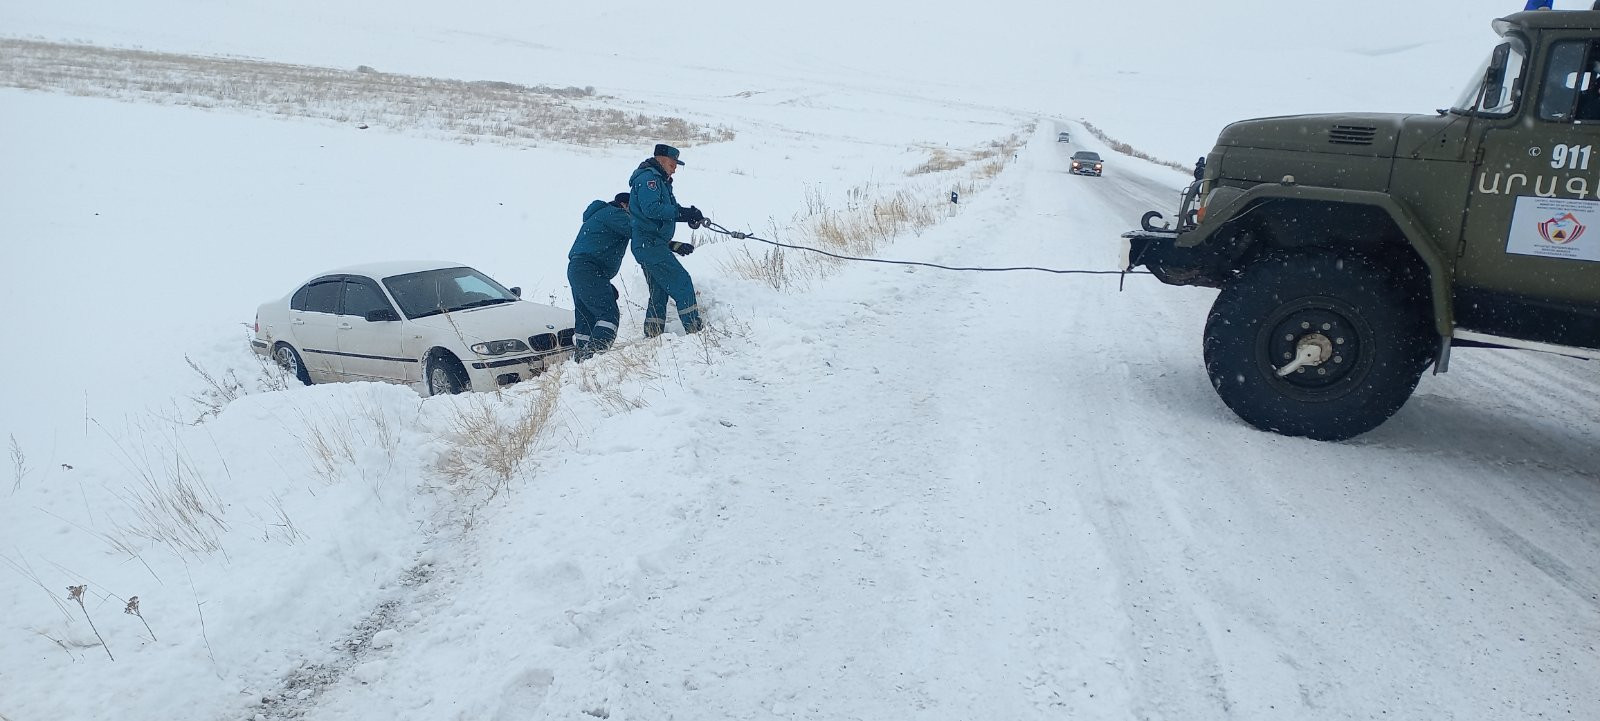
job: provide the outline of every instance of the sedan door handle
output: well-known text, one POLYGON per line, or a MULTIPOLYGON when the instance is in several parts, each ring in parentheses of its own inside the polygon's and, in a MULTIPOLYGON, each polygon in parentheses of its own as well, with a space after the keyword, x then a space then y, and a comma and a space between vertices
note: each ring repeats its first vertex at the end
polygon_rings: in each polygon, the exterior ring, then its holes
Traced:
POLYGON ((297 325, 301 325, 305 324, 305 320, 299 318, 291 320, 291 324, 297 325))
POLYGON ((342 330, 347 330, 352 329, 352 325, 347 322, 341 322, 337 327, 342 330))

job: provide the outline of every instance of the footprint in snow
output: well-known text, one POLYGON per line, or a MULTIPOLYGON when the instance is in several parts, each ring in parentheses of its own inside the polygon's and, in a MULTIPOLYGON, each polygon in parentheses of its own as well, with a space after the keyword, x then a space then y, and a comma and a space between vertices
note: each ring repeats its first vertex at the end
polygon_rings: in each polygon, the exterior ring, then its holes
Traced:
POLYGON ((500 694, 500 704, 492 717, 493 721, 520 721, 529 717, 530 712, 540 707, 547 697, 549 689, 554 680, 554 674, 550 670, 541 668, 526 669, 515 675, 500 694))

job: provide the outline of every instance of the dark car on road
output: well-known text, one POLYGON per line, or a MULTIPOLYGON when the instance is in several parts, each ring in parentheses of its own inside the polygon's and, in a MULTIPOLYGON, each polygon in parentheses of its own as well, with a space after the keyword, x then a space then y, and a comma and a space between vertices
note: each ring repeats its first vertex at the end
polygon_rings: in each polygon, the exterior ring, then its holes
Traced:
POLYGON ((1097 153, 1090 151, 1078 151, 1072 156, 1070 172, 1074 174, 1101 176, 1103 168, 1103 161, 1097 153))

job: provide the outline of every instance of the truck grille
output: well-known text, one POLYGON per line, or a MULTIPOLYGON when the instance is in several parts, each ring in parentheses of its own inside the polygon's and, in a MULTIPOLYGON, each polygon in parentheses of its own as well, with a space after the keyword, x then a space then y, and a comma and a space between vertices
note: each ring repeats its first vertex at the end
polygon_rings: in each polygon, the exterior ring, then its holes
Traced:
POLYGON ((1334 125, 1328 130, 1328 139, 1331 144, 1346 145, 1372 145, 1377 131, 1375 127, 1366 126, 1334 125))

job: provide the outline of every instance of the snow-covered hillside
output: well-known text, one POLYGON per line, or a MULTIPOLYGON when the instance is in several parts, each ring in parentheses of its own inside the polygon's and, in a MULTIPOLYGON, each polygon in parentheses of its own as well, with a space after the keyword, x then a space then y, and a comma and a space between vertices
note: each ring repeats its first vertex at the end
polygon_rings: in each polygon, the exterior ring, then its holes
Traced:
MULTIPOLYGON (((1387 424, 1353 442, 1329 444, 1262 434, 1237 421, 1209 388, 1198 339, 1214 290, 1167 287, 1145 277, 980 273, 814 261, 787 252, 787 286, 760 274, 768 247, 699 233, 690 267, 713 329, 642 340, 643 279, 631 259, 623 267, 623 349, 499 393, 435 398, 376 383, 291 387, 247 349, 253 309, 327 268, 371 260, 446 256, 566 308, 565 256, 586 202, 618 192, 655 139, 495 139, 319 111, 183 107, 162 91, 65 93, 0 87, 0 377, 12 379, 0 407, 0 580, 0 719, 1124 719, 1585 718, 1600 706, 1600 371, 1593 362, 1465 349, 1387 424)), ((0 5, 0 35, 463 79, 595 88, 595 106, 726 129, 730 139, 686 146, 676 193, 727 226, 804 244, 819 213, 872 214, 881 198, 910 199, 936 223, 908 227, 876 250, 883 257, 967 265, 1114 269, 1120 232, 1173 203, 1185 174, 1111 153, 1078 119, 1162 157, 1188 161, 1238 116, 1342 109, 1427 110, 1451 97, 1492 38, 1486 26, 1508 3, 1295 5, 1257 0, 1092 7, 1024 1, 967 9, 827 3, 755 9, 718 0, 689 7, 460 3, 70 2, 0 5), (1067 175, 1067 155, 1085 148, 1109 157, 1105 178, 1067 175), (980 158, 946 171, 917 172, 932 160, 980 158)))
MULTIPOLYGON (((1513 0, 1396 3, 1385 0, 1314 3, 1256 0, 1198 3, 1173 0, 1109 3, 1003 0, 975 6, 894 1, 867 5, 839 0, 759 5, 725 0, 668 6, 630 0, 608 3, 526 3, 509 0, 355 2, 154 0, 123 4, 101 0, 9 1, 0 7, 0 34, 186 53, 239 56, 350 69, 364 64, 388 72, 539 84, 591 86, 626 97, 653 100, 688 113, 717 113, 707 101, 746 92, 771 93, 794 109, 827 104, 842 91, 870 91, 873 106, 889 97, 928 99, 955 110, 1018 109, 1041 115, 1088 119, 1161 157, 1187 161, 1207 150, 1223 124, 1239 118, 1291 113, 1354 110, 1426 112, 1452 101, 1493 42, 1489 20, 1522 7, 1513 0)), ((1583 0, 1556 0, 1557 7, 1585 7, 1583 0)))

